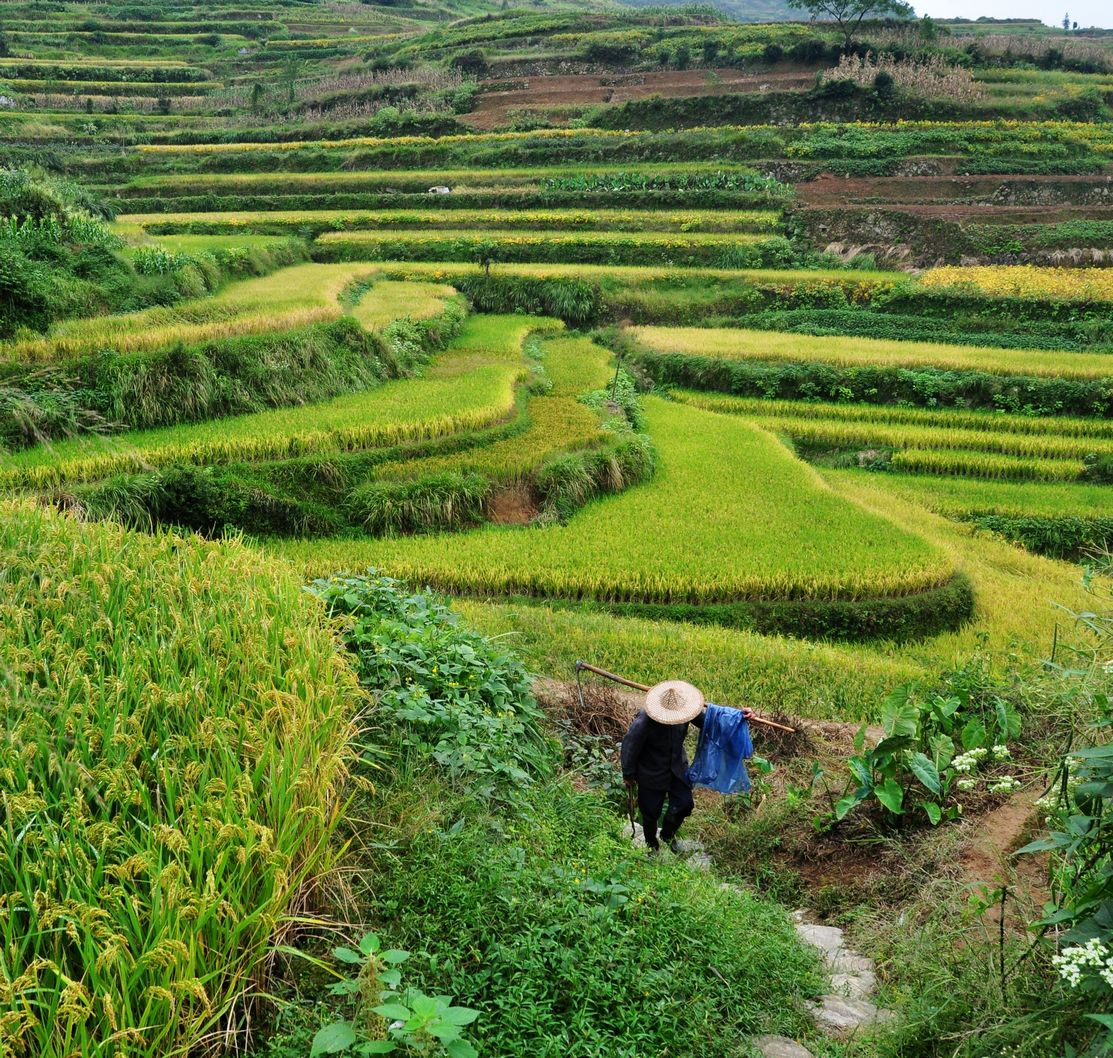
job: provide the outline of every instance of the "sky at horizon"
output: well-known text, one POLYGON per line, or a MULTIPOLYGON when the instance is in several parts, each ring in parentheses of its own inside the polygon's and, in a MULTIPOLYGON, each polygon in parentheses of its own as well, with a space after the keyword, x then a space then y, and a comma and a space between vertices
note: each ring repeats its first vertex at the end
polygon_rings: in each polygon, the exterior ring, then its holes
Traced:
POLYGON ((967 0, 912 0, 918 14, 941 18, 965 17, 975 19, 980 16, 995 18, 1034 18, 1051 25, 1060 26, 1064 13, 1069 12, 1071 20, 1081 27, 1113 28, 1113 5, 1107 0, 1025 0, 980 0, 973 5, 967 0))

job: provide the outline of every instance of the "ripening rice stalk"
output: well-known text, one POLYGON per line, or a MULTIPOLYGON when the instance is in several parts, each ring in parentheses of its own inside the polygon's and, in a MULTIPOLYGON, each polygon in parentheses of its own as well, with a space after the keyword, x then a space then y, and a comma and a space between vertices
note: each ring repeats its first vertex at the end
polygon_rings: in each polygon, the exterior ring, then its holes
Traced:
POLYGON ((301 264, 261 277, 233 283, 216 295, 134 313, 69 321, 55 326, 48 337, 0 343, 0 360, 32 361, 47 360, 108 348, 125 351, 156 348, 177 342, 188 342, 299 327, 340 318, 343 311, 339 303, 340 294, 356 280, 374 273, 368 266, 301 264))
POLYGON ((172 463, 199 465, 292 458, 302 455, 336 453, 432 439, 454 433, 486 429, 515 413, 515 386, 526 374, 521 345, 532 330, 557 323, 523 316, 491 317, 471 318, 446 354, 441 355, 424 378, 391 381, 376 389, 348 394, 319 404, 277 409, 205 422, 132 432, 116 436, 73 439, 0 456, 0 486, 41 488, 68 482, 92 481, 115 473, 140 472, 172 463))
POLYGON ((921 276, 920 282, 927 287, 967 287, 995 297, 1012 297, 1028 299, 1048 298, 1083 301, 1113 301, 1113 269, 1080 269, 1016 265, 1012 266, 949 266, 930 269, 921 276))
POLYGON ((337 821, 359 693, 322 612, 290 571, 239 544, 127 532, 112 523, 90 524, 28 503, 6 505, 0 515, 0 678, 4 691, 5 737, 0 745, 0 788, 8 834, 0 854, 0 945, 3 951, 3 1049, 12 1055, 106 1057, 126 1051, 137 1058, 199 1053, 203 1038, 217 1028, 237 1030, 237 1004, 265 986, 265 966, 306 886, 330 864, 329 837, 337 821))
POLYGON ((1021 350, 841 336, 819 336, 728 328, 636 326, 628 329, 633 338, 658 352, 737 360, 813 363, 827 363, 850 367, 864 366, 919 367, 977 371, 996 374, 1092 379, 1113 376, 1113 362, 1107 354, 1021 350))
POLYGON ((1079 459, 1045 459, 957 449, 906 448, 892 453, 891 465, 897 471, 964 476, 1007 480, 1061 482, 1078 480, 1086 465, 1079 459))
MULTIPOLYGON (((678 391, 677 396, 694 406, 753 419, 765 427, 810 444, 888 448, 952 448, 1044 459, 1080 460, 1090 454, 1113 455, 1113 438, 1098 438, 1047 432, 1011 432, 1006 428, 971 429, 929 425, 931 412, 925 415, 926 422, 886 422, 883 413, 876 422, 865 416, 852 418, 825 414, 830 405, 797 405, 801 410, 786 415, 780 405, 793 402, 764 402, 759 399, 711 397, 693 391, 678 391)), ((994 425, 987 415, 987 427, 994 425)))

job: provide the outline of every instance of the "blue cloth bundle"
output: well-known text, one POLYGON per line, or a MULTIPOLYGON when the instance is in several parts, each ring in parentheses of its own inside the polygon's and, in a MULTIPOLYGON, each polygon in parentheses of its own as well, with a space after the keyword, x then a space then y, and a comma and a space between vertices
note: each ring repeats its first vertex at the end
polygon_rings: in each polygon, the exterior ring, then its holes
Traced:
POLYGON ((748 723, 741 711, 708 703, 705 712, 696 754, 687 776, 691 784, 705 787, 727 794, 749 791, 751 784, 744 762, 754 754, 748 723))

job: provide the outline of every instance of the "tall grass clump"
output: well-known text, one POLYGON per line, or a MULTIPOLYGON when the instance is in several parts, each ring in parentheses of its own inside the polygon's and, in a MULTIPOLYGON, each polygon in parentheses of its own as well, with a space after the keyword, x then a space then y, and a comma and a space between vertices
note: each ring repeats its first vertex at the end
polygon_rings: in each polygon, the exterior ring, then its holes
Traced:
POLYGON ((357 689, 318 608, 291 573, 233 542, 217 545, 170 535, 141 536, 117 526, 82 524, 67 515, 13 503, 0 516, 0 668, 5 716, 0 782, 4 838, 0 852, 0 1018, 4 1053, 48 1058, 192 1054, 212 1034, 238 1031, 241 1008, 263 982, 265 953, 328 859, 327 842, 335 822, 357 689))

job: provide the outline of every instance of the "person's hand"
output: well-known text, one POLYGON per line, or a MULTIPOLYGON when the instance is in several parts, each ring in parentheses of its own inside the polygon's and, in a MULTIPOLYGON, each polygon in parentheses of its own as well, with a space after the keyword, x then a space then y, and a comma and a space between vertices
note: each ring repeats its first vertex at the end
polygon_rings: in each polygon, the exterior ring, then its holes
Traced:
POLYGON ((744 706, 741 710, 743 717, 748 720, 753 718, 755 715, 754 711, 750 708, 744 706))
POLYGON ((636 779, 629 777, 625 777, 623 780, 624 786, 628 789, 633 789, 636 785, 636 779))

